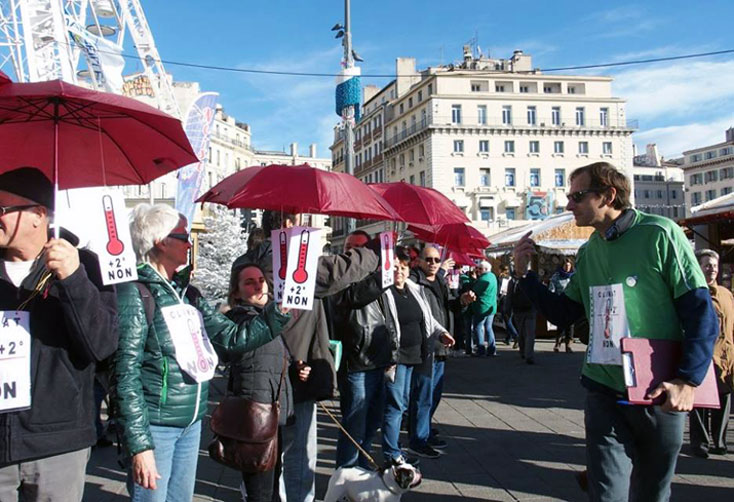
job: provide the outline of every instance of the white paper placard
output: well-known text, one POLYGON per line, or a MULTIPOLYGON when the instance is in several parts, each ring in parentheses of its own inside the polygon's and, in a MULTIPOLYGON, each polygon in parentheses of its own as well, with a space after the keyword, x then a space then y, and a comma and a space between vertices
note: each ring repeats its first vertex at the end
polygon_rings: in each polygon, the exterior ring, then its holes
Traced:
POLYGON ((136 259, 129 231, 128 214, 122 192, 108 187, 92 187, 65 191, 61 197, 62 203, 57 211, 57 220, 63 226, 76 234, 85 245, 98 255, 103 284, 107 285, 137 280, 136 259), (79 227, 79 222, 83 222, 84 229, 79 227))
POLYGON ((30 371, 31 363, 30 359, 31 347, 29 312, 25 311, 0 311, 0 413, 25 409, 31 407, 31 378, 30 371))
POLYGON ((275 303, 282 303, 283 292, 285 283, 288 258, 288 244, 291 233, 291 229, 282 228, 271 232, 272 253, 273 267, 273 293, 275 303))
POLYGON ((205 331, 201 314, 197 309, 190 305, 180 304, 160 308, 161 312, 175 347, 177 364, 184 372, 197 382, 209 381, 214 375, 214 371, 218 362, 218 358, 205 331))
POLYGON ((507 295, 508 291, 509 282, 510 282, 509 278, 505 278, 507 277, 501 279, 500 292, 501 295, 507 295))
POLYGON ((446 276, 447 285, 449 289, 458 290, 460 281, 460 272, 457 270, 449 270, 446 276))
POLYGON ((393 232, 380 232, 381 256, 381 271, 382 287, 383 289, 393 285, 394 281, 394 258, 393 232))
POLYGON ((286 270, 286 278, 283 293, 283 307, 305 310, 312 310, 314 296, 318 259, 321 254, 321 229, 306 227, 291 227, 288 248, 288 264, 286 270))
POLYGON ((622 284, 610 284, 612 285, 594 286, 589 290, 591 307, 590 312, 590 321, 591 333, 589 349, 587 355, 589 364, 622 365, 621 338, 629 336, 629 330, 624 299, 624 294, 622 284))

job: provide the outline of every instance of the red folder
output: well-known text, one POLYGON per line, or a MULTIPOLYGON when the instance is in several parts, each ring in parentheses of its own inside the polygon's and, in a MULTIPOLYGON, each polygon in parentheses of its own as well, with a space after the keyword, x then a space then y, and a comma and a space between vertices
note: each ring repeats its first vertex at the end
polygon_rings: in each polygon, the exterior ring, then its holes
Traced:
MULTIPOLYGON (((621 340, 623 356, 628 353, 632 359, 633 375, 633 385, 627 384, 628 400, 631 404, 648 405, 661 405, 666 399, 665 393, 653 401, 645 397, 662 382, 674 379, 682 353, 682 344, 676 341, 666 340, 657 340, 627 337, 621 340)), ((712 361, 703 382, 695 389, 694 407, 701 408, 720 408, 719 395, 712 361)))

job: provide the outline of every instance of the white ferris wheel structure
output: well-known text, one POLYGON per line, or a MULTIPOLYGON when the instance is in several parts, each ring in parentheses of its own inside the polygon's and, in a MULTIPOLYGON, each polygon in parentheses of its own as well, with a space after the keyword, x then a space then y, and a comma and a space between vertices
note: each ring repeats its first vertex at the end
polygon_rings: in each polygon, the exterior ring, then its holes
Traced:
POLYGON ((136 97, 141 96, 162 110, 177 117, 181 116, 173 91, 172 84, 164 69, 149 26, 139 0, 0 0, 0 69, 19 82, 32 82, 59 79, 75 84, 97 89, 101 87, 85 51, 81 50, 72 34, 74 29, 81 30, 112 43, 118 48, 131 47, 126 56, 125 70, 135 75, 128 75, 122 93, 136 97))

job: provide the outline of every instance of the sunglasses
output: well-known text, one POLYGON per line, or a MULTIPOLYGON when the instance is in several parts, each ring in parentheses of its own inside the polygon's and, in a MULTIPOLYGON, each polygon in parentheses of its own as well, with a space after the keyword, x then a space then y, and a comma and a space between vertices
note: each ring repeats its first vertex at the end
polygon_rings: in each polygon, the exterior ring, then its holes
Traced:
POLYGON ((424 258, 424 261, 427 263, 440 263, 440 258, 430 257, 426 258, 424 258))
POLYGON ((180 241, 187 242, 191 242, 190 235, 189 233, 171 233, 166 236, 180 241))
POLYGON ((602 193, 605 189, 593 188, 581 190, 574 192, 566 194, 567 198, 575 203, 581 203, 585 197, 589 193, 602 193))
POLYGON ((13 212, 20 211, 34 207, 38 207, 38 204, 32 204, 28 205, 24 205, 6 206, 0 206, 0 216, 4 216, 6 214, 13 212))

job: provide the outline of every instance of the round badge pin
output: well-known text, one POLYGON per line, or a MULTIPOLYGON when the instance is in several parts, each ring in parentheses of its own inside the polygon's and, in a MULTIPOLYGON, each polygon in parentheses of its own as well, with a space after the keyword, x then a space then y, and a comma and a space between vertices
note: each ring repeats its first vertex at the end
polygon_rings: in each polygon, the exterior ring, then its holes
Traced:
POLYGON ((631 287, 635 287, 637 280, 636 276, 630 276, 626 278, 626 282, 627 286, 631 287))

